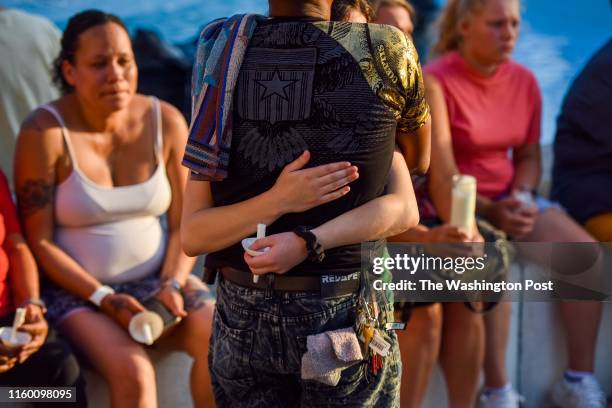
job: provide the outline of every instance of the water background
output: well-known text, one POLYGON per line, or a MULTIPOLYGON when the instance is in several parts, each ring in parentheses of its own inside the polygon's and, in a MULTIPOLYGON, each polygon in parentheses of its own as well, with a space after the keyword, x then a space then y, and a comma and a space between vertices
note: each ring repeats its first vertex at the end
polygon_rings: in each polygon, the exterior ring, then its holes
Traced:
MULTIPOLYGON (((581 69, 590 56, 612 36, 612 8, 609 0, 523 0, 522 32, 515 54, 515 59, 532 70, 538 79, 542 90, 544 106, 543 112, 542 143, 547 145, 554 137, 555 121, 564 95, 573 78, 581 69)), ((140 27, 158 31, 164 39, 174 43, 187 41, 196 35, 203 24, 211 19, 243 12, 267 13, 267 0, 140 0, 136 1, 112 0, 0 0, 0 6, 19 8, 48 17, 62 29, 71 15, 87 8, 99 8, 116 14, 124 19, 130 30, 140 27)))

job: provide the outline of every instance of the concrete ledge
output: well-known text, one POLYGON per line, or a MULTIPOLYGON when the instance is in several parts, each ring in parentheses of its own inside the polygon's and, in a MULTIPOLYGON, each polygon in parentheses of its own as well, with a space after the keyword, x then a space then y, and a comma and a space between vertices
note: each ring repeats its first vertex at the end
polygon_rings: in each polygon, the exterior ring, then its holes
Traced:
MULTIPOLYGON (((193 361, 191 357, 185 353, 179 352, 165 352, 151 351, 149 354, 155 366, 156 371, 158 403, 159 407, 189 408, 193 407, 190 391, 190 379, 189 375, 191 366, 193 361)), ((91 370, 84 370, 87 384, 87 394, 89 406, 93 408, 103 408, 110 407, 109 392, 107 384, 101 376, 91 370)))

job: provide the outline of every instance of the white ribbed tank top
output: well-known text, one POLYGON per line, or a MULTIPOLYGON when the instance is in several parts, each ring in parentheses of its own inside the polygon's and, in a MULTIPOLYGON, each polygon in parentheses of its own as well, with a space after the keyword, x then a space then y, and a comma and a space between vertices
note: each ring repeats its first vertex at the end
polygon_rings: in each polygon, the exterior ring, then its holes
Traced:
POLYGON ((88 272, 103 283, 117 283, 136 280, 155 273, 161 268, 166 248, 166 230, 162 227, 160 217, 168 210, 171 200, 171 188, 166 174, 162 151, 161 114, 158 100, 151 97, 155 133, 155 153, 157 160, 157 167, 153 174, 147 181, 137 184, 110 188, 96 184, 80 170, 75 152, 71 143, 69 133, 60 113, 52 105, 44 105, 40 107, 51 113, 59 122, 72 165, 72 171, 68 177, 55 188, 55 224, 54 239, 56 244, 72 257, 88 272))

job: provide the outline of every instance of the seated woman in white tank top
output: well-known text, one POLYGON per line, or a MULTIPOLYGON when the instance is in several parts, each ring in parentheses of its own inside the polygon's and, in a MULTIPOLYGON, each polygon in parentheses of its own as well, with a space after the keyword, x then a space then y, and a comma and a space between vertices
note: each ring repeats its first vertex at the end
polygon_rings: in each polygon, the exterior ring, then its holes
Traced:
POLYGON ((105 187, 91 180, 79 167, 78 158, 61 115, 53 105, 45 105, 40 108, 51 113, 60 125, 72 167, 72 171, 69 176, 57 185, 55 191, 55 214, 56 226, 54 235, 55 243, 102 283, 123 283, 153 275, 160 269, 165 253, 167 232, 162 228, 160 217, 169 209, 171 201, 171 189, 165 169, 163 158, 163 142, 162 138, 160 104, 157 99, 151 98, 151 105, 154 140, 153 150, 156 161, 156 167, 151 177, 145 182, 117 187, 105 187))
POLYGON ((130 317, 144 309, 141 303, 153 295, 183 321, 155 344, 187 351, 194 359, 191 378, 198 382, 192 393, 197 407, 206 405, 211 400, 207 368, 207 342, 213 307, 206 299, 207 289, 198 279, 188 278, 196 260, 185 255, 181 248, 179 230, 183 192, 188 172, 180 164, 186 140, 187 127, 182 115, 170 105, 136 93, 137 71, 129 37, 123 23, 116 17, 97 11, 87 11, 72 17, 64 33, 57 73, 64 91, 62 97, 36 110, 25 122, 20 133, 16 158, 16 186, 23 225, 34 254, 51 285, 42 291, 48 306, 48 318, 84 354, 109 385, 112 406, 156 406, 155 372, 142 344, 133 341, 127 330, 130 317))

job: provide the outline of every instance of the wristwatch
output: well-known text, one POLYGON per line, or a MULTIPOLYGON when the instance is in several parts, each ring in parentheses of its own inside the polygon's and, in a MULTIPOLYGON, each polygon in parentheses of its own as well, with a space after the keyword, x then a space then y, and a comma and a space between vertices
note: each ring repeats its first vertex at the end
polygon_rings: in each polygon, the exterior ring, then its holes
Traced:
POLYGON ((322 246, 319 242, 315 234, 310 231, 307 227, 299 226, 293 230, 293 233, 304 240, 306 244, 306 248, 308 252, 308 260, 313 262, 320 263, 324 260, 325 256, 324 250, 322 246))
POLYGON ((175 278, 165 279, 160 285, 161 290, 162 289, 166 287, 170 287, 175 290, 181 294, 183 294, 182 287, 179 281, 175 278))

